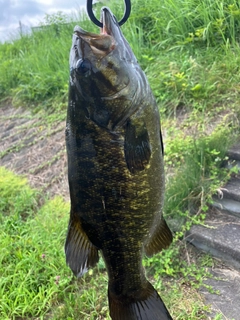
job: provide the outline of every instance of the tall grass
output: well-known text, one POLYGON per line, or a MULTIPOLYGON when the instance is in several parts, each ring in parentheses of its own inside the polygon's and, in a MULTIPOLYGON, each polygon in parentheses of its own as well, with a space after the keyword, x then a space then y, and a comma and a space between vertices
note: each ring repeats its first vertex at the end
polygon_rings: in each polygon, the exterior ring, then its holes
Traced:
POLYGON ((239 20, 240 10, 238 1, 234 0, 221 0, 217 1, 205 0, 198 1, 194 0, 173 0, 169 1, 165 0, 158 2, 155 0, 150 1, 146 4, 145 0, 136 0, 133 7, 135 11, 134 17, 139 21, 144 28, 145 32, 150 36, 151 40, 157 44, 165 45, 177 45, 181 46, 188 43, 200 43, 205 46, 225 45, 227 42, 234 43, 239 41, 239 36, 240 24, 239 20))

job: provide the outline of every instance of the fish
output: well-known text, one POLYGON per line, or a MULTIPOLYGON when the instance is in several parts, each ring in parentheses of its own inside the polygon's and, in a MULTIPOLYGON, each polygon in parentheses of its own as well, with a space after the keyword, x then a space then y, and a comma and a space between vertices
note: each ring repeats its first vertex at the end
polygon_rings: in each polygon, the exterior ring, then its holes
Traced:
POLYGON ((165 188, 164 173, 163 144, 158 107, 146 77, 122 32, 114 15, 108 7, 103 7, 101 11, 101 20, 103 24, 99 34, 88 32, 77 25, 74 29, 69 61, 70 67, 69 98, 66 125, 66 140, 70 202, 70 216, 65 245, 66 262, 76 276, 80 277, 98 263, 100 253, 105 263, 108 277, 108 296, 110 315, 113 320, 168 320, 172 318, 160 296, 146 277, 142 261, 144 255, 151 256, 168 247, 172 241, 172 234, 162 214, 165 188))

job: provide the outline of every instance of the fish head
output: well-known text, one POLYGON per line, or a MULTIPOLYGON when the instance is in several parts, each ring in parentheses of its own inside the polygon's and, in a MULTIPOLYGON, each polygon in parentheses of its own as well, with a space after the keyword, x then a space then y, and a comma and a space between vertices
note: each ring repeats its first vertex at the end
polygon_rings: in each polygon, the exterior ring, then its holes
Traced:
POLYGON ((70 85, 75 87, 79 98, 88 102, 89 114, 96 113, 96 106, 105 110, 106 118, 103 122, 104 125, 111 127, 115 125, 122 119, 127 117, 139 84, 138 78, 136 75, 137 69, 141 70, 133 53, 121 30, 115 17, 108 7, 103 7, 101 14, 101 19, 103 26, 100 30, 100 34, 88 32, 77 26, 74 29, 73 41, 70 53, 70 85), (124 100, 124 108, 122 106, 124 100), (91 112, 91 108, 95 110, 91 112))

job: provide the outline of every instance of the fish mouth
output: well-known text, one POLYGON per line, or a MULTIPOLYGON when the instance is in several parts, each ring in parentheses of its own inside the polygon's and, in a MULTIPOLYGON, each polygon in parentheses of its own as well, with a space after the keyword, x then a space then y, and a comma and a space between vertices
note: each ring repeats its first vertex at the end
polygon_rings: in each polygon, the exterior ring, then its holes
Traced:
POLYGON ((100 34, 97 34, 85 31, 85 30, 78 26, 75 26, 74 33, 82 40, 89 45, 93 53, 96 55, 104 56, 114 50, 116 43, 116 35, 120 33, 120 28, 117 21, 115 17, 111 11, 108 7, 103 7, 101 10, 101 22, 103 23, 103 27, 100 30, 100 34))
POLYGON ((113 31, 116 27, 119 28, 119 26, 116 18, 108 7, 103 7, 101 10, 101 21, 103 24, 103 28, 100 28, 100 33, 103 34, 109 35, 113 36, 113 31))

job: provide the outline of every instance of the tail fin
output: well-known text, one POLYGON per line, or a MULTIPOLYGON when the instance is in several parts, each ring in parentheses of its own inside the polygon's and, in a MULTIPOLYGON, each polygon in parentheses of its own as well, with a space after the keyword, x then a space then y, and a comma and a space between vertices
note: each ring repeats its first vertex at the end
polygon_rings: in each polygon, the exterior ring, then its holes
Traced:
POLYGON ((112 320, 173 320, 166 307, 164 303, 152 285, 148 282, 146 288, 143 288, 134 295, 116 298, 108 289, 108 294, 110 314, 112 320))

